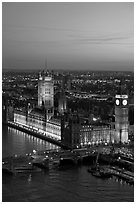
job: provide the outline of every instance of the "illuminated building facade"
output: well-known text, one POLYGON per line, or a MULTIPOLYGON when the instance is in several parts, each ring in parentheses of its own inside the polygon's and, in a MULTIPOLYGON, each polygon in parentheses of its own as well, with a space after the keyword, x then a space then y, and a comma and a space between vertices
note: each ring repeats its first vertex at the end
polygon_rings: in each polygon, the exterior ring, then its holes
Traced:
POLYGON ((64 129, 64 138, 63 136, 64 142, 65 144, 74 147, 79 147, 91 145, 96 145, 105 144, 114 143, 114 137, 115 131, 113 127, 112 128, 110 124, 101 123, 87 124, 81 123, 81 122, 78 116, 74 116, 69 122, 68 126, 64 129))
POLYGON ((128 95, 123 95, 119 94, 121 95, 116 95, 115 98, 115 142, 118 143, 127 143, 128 141, 129 122, 128 121, 128 95))
POLYGON ((50 71, 44 71, 39 73, 38 82, 38 106, 40 107, 44 107, 46 111, 46 119, 48 120, 53 116, 54 112, 54 85, 53 78, 51 73, 48 72, 50 71))
POLYGON ((61 120, 60 119, 52 118, 50 121, 46 122, 46 135, 52 138, 57 140, 61 140, 61 120))
POLYGON ((24 112, 17 110, 15 110, 14 113, 14 122, 22 125, 27 125, 26 118, 26 114, 24 112))
POLYGON ((87 125, 82 125, 80 131, 80 144, 81 146, 90 145, 94 145, 114 143, 114 132, 115 132, 113 128, 108 124, 97 124, 91 125, 85 124, 87 125))
POLYGON ((17 110, 14 111, 14 123, 19 124, 38 132, 43 134, 50 138, 60 141, 62 141, 64 144, 76 148, 74 147, 93 145, 106 144, 110 143, 114 143, 114 135, 115 130, 108 124, 101 124, 103 123, 97 124, 81 124, 78 116, 70 117, 69 122, 67 122, 61 118, 52 118, 48 121, 45 120, 44 115, 42 112, 42 108, 41 111, 37 108, 36 110, 32 110, 29 114, 27 114, 21 111, 17 110))
POLYGON ((61 119, 57 119, 53 117, 54 113, 54 84, 52 74, 47 71, 47 72, 42 71, 44 72, 40 73, 39 72, 38 83, 38 107, 32 108, 31 107, 30 102, 28 105, 26 111, 15 110, 14 113, 14 121, 15 123, 23 126, 47 136, 47 137, 52 138, 57 140, 61 140, 61 119))
POLYGON ((14 111, 14 121, 16 124, 23 125, 25 127, 30 128, 28 129, 33 130, 43 134, 50 138, 52 138, 56 140, 61 140, 61 120, 59 119, 51 119, 51 120, 47 122, 44 117, 44 115, 41 111, 37 109, 38 110, 34 110, 29 114, 27 114, 24 112, 17 110, 14 111))
POLYGON ((84 120, 82 120, 78 113, 72 114, 67 115, 66 121, 61 119, 66 115, 66 98, 63 86, 62 89, 59 101, 58 110, 61 116, 61 118, 54 117, 54 84, 52 74, 48 72, 39 73, 38 84, 38 107, 31 108, 30 103, 25 111, 13 110, 12 106, 8 111, 11 114, 8 117, 10 121, 14 121, 14 123, 19 124, 23 126, 38 132, 48 137, 56 140, 61 141, 65 144, 72 147, 94 145, 113 143, 128 143, 128 131, 129 127, 128 118, 128 95, 119 94, 121 95, 116 95, 115 100, 115 129, 110 124, 106 124, 99 122, 92 116, 93 120, 89 119, 87 123, 80 122, 84 120))

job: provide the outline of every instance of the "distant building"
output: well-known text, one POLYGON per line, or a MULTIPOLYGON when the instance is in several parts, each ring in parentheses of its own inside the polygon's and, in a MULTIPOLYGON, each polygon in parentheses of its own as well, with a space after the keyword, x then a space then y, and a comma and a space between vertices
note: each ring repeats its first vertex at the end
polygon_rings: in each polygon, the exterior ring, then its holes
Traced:
POLYGON ((7 108, 8 106, 6 97, 2 95, 2 123, 6 123, 8 118, 7 117, 7 108))
POLYGON ((71 79, 69 78, 67 82, 67 90, 71 90, 71 79))
POLYGON ((13 101, 8 98, 7 96, 3 96, 2 99, 2 121, 3 123, 7 123, 9 121, 7 120, 14 121, 14 108, 13 101))

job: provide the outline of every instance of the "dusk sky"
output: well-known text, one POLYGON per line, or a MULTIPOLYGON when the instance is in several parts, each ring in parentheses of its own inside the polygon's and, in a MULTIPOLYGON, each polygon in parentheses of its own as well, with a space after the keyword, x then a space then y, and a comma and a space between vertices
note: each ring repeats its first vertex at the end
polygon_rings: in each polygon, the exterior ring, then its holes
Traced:
POLYGON ((133 71, 134 55, 134 3, 129 2, 115 3, 95 3, 90 2, 86 3, 81 2, 79 3, 56 3, 58 2, 52 3, 44 2, 40 3, 14 2, 4 2, 2 5, 2 63, 3 69, 31 69, 38 70, 45 67, 45 61, 47 60, 49 69, 62 69, 66 70, 70 69, 81 70, 116 70, 133 71))

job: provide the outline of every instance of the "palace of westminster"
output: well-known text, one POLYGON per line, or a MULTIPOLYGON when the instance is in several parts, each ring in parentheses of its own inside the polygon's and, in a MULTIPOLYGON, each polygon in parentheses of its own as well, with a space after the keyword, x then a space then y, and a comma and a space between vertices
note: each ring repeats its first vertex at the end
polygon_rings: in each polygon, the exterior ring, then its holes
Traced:
POLYGON ((115 122, 110 122, 106 123, 102 122, 95 122, 88 118, 87 122, 77 113, 70 113, 67 109, 67 102, 64 87, 62 87, 61 94, 58 103, 57 113, 54 113, 54 82, 53 77, 51 72, 47 71, 43 71, 39 73, 38 80, 38 102, 36 107, 33 106, 33 104, 28 103, 26 110, 24 111, 8 106, 5 111, 6 115, 6 121, 11 121, 15 124, 19 124, 39 132, 44 136, 48 137, 61 142, 66 145, 73 147, 82 147, 90 145, 94 145, 114 143, 128 143, 129 127, 128 115, 129 105, 129 98, 127 94, 120 93, 115 95, 115 103, 114 107, 115 117, 115 122))

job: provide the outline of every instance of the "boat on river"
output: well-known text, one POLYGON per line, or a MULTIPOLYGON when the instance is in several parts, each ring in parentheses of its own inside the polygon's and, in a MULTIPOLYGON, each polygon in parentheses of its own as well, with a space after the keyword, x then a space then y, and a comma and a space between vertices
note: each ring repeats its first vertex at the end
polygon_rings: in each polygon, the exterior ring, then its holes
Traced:
POLYGON ((48 159, 38 160, 40 159, 36 159, 32 161, 33 165, 33 166, 38 167, 42 169, 49 169, 49 160, 48 159))
POLYGON ((102 178, 108 178, 112 177, 112 173, 105 168, 101 168, 97 169, 91 169, 87 171, 89 172, 94 176, 102 178))
POLYGON ((33 164, 29 158, 29 160, 25 158, 20 157, 14 158, 12 157, 7 160, 2 162, 2 171, 3 175, 15 175, 19 173, 31 173, 40 172, 41 170, 41 169, 33 165, 33 164))
POLYGON ((111 171, 107 170, 109 169, 105 167, 100 167, 98 162, 99 154, 99 152, 96 159, 96 162, 94 166, 89 168, 88 167, 88 172, 92 174, 94 176, 101 178, 110 178, 112 175, 111 171))
POLYGON ((99 171, 96 171, 92 172, 92 174, 93 176, 101 178, 101 175, 99 171))
POLYGON ((20 173, 30 173, 41 172, 41 169, 33 166, 33 165, 30 164, 28 165, 23 166, 15 167, 13 171, 15 174, 20 173))

